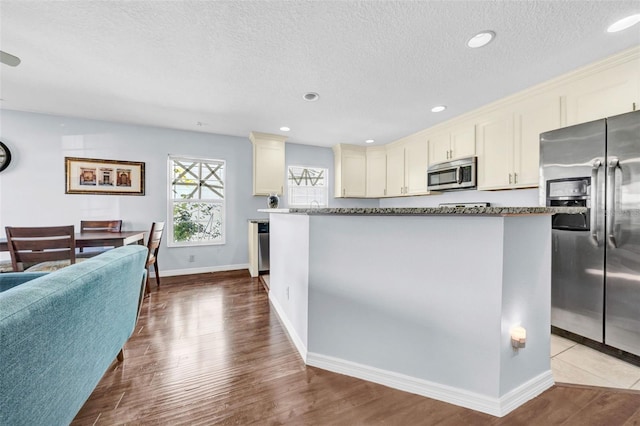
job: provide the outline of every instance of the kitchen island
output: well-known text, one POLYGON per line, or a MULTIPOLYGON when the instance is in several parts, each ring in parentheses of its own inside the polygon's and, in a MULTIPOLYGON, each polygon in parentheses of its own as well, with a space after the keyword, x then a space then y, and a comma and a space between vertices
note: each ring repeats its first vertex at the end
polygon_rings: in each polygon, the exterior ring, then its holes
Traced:
POLYGON ((360 378, 498 416, 504 415, 545 390, 554 384, 550 368, 551 215, 555 210, 538 207, 494 207, 452 208, 293 209, 270 212, 271 287, 269 297, 304 361, 309 365, 360 378), (526 328, 526 347, 512 349, 510 331, 515 325, 526 328))

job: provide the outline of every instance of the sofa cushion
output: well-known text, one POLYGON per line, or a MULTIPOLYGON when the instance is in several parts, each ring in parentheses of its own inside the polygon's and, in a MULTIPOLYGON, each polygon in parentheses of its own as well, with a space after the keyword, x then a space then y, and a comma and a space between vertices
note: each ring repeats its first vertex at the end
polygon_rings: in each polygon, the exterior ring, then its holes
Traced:
MULTIPOLYGON (((134 329, 145 269, 146 248, 142 246, 126 246, 115 249, 83 262, 35 278, 0 293, 0 359, 3 367, 0 376, 0 425, 20 425, 69 424, 87 399, 134 329)), ((0 281, 16 279, 13 275, 25 276, 30 273, 0 274, 0 281)))

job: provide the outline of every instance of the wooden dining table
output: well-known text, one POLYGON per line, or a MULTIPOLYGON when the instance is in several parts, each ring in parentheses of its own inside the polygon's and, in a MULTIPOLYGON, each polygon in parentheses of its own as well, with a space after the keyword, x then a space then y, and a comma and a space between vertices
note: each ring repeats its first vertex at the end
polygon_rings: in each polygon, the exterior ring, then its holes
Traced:
MULTIPOLYGON (((118 247, 131 244, 144 244, 144 237, 145 231, 125 231, 121 232, 94 232, 76 233, 75 238, 76 248, 102 247, 118 247)), ((0 251, 9 251, 6 237, 2 237, 0 240, 0 251)))

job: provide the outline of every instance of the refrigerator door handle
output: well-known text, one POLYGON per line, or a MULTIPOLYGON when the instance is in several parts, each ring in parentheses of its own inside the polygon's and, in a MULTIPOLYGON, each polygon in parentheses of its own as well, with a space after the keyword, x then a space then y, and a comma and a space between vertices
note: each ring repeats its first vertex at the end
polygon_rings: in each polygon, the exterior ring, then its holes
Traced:
POLYGON ((616 179, 616 170, 619 166, 619 158, 611 157, 608 162, 608 177, 607 181, 609 186, 607 189, 608 196, 607 211, 607 229, 609 245, 613 248, 617 248, 617 244, 615 236, 615 211, 616 207, 615 203, 616 179))
POLYGON ((591 201, 590 224, 591 235, 592 241, 597 248, 599 246, 597 225, 598 223, 597 219, 598 205, 598 183, 597 185, 598 177, 598 172, 602 164, 601 159, 595 159, 592 165, 591 180, 591 201))

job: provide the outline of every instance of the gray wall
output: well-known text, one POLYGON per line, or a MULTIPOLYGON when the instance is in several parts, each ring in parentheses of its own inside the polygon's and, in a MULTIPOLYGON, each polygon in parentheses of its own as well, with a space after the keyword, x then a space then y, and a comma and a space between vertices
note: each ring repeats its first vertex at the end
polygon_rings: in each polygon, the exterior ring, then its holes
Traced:
MULTIPOLYGON (((12 151, 13 159, 9 168, 0 173, 0 229, 4 236, 4 226, 40 226, 72 224, 79 228, 80 219, 100 219, 123 218, 125 230, 148 230, 152 221, 167 221, 167 158, 169 154, 192 156, 225 160, 227 165, 226 244, 214 246, 167 248, 164 242, 159 255, 159 266, 163 275, 243 268, 248 262, 247 219, 267 217, 265 213, 258 213, 257 209, 266 208, 266 197, 252 195, 252 147, 248 138, 176 130, 5 110, 0 110, 0 138, 12 151), (73 195, 65 194, 64 158, 70 156, 146 162, 146 196, 73 195), (195 256, 195 262, 189 262, 189 255, 195 256)), ((331 149, 286 143, 287 163, 327 167, 330 171, 330 185, 333 185, 333 154, 331 149)), ((337 200, 329 197, 330 206, 378 206, 378 200, 337 200)), ((0 253, 0 258, 7 259, 8 253, 0 253)), ((281 205, 286 208, 286 198, 281 205)))

